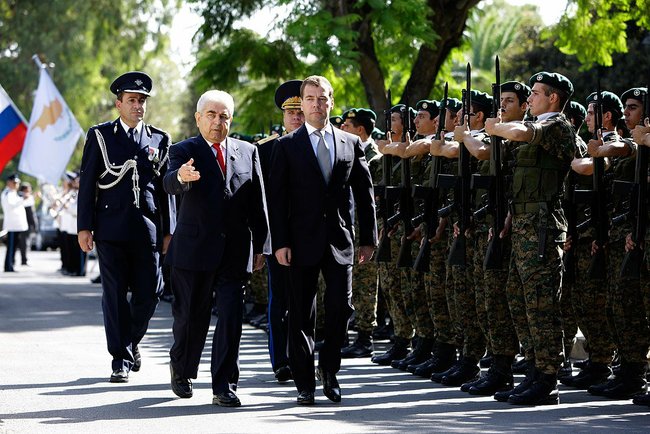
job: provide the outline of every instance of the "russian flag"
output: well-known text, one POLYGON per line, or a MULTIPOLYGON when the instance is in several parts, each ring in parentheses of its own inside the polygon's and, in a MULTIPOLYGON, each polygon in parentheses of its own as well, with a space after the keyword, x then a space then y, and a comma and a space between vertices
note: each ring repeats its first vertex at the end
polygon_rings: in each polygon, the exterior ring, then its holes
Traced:
POLYGON ((11 99, 0 85, 0 172, 2 172, 7 164, 22 148, 25 140, 27 129, 27 124, 24 118, 11 99))

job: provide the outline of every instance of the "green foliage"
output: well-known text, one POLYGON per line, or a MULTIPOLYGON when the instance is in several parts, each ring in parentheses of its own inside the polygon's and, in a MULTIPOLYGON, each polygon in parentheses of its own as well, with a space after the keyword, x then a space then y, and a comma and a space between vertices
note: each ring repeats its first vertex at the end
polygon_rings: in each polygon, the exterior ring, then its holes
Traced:
POLYGON ((640 28, 650 29, 650 0, 569 0, 569 13, 564 15, 556 28, 544 32, 543 36, 550 37, 555 34, 559 35, 555 44, 564 54, 575 55, 582 65, 580 69, 585 70, 596 64, 610 67, 613 63, 612 54, 617 53, 626 53, 628 49, 626 37, 628 26, 633 23, 640 28))
MULTIPOLYGON (((38 83, 38 70, 31 58, 36 52, 44 63, 54 63, 56 67, 50 70, 54 82, 83 128, 114 118, 114 97, 108 90, 109 85, 116 76, 128 70, 138 69, 148 71, 154 80, 154 96, 165 94, 171 87, 161 86, 158 72, 169 74, 168 68, 176 68, 175 64, 168 63, 165 70, 154 71, 157 60, 164 56, 168 42, 166 32, 176 7, 176 0, 92 0, 81 2, 74 0, 43 1, 39 0, 2 0, 0 4, 0 47, 4 47, 0 52, 0 82, 28 119, 33 102, 33 93, 38 83)), ((80 162, 82 143, 80 142, 69 166, 74 167, 80 162)), ((156 118, 148 117, 148 121, 156 123, 156 118)))

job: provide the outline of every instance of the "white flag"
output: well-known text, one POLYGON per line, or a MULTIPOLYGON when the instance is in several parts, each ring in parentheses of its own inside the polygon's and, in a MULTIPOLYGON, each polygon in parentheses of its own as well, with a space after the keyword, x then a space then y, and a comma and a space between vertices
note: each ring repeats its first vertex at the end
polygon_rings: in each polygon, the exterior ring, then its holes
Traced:
POLYGON ((83 132, 46 70, 42 68, 30 119, 29 126, 18 169, 22 172, 34 176, 41 182, 46 182, 57 185, 75 148, 80 136, 83 132))

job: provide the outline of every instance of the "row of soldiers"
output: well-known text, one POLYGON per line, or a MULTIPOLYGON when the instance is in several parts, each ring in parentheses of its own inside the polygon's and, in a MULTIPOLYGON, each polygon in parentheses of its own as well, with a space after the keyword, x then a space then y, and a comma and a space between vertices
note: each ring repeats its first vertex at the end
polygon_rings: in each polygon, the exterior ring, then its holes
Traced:
POLYGON ((494 395, 496 400, 526 405, 559 403, 557 382, 611 399, 634 399, 635 404, 650 405, 645 380, 650 333, 650 297, 646 258, 641 275, 621 277, 619 272, 627 251, 641 248, 645 234, 632 236, 637 220, 633 208, 638 148, 650 145, 648 125, 642 126, 646 88, 632 88, 620 96, 598 89, 585 99, 586 108, 571 99, 574 87, 568 78, 552 71, 534 74, 527 84, 510 80, 493 88, 494 97, 467 87, 461 99, 419 100, 414 110, 401 103, 386 110, 388 139, 371 142, 376 115, 367 109, 352 109, 343 114, 343 130, 365 123, 366 156, 375 180, 381 240, 376 263, 355 267, 353 301, 356 311, 357 340, 342 351, 344 357, 368 357, 372 351, 372 329, 377 326, 377 291, 383 291, 394 326, 394 344, 384 353, 373 356, 373 363, 392 366, 475 395, 494 395), (578 326, 586 338, 589 356, 574 376, 568 358, 578 326), (492 356, 489 371, 481 378, 479 362, 486 352, 492 356), (592 138, 586 142, 577 134, 585 120, 592 138), (515 387, 514 372, 525 372, 525 379, 515 387), (518 352, 524 359, 513 365, 518 352))
MULTIPOLYGON (((422 99, 413 109, 404 104, 388 105, 385 139, 377 139, 376 114, 368 109, 355 107, 330 122, 360 137, 375 184, 382 239, 374 263, 354 267, 353 290, 357 339, 342 351, 342 357, 370 357, 373 352, 372 332, 377 326, 378 293, 386 301, 394 329, 393 345, 384 353, 373 356, 372 362, 392 366, 477 395, 494 395, 497 400, 526 405, 559 403, 557 381, 593 394, 648 405, 645 377, 650 331, 647 320, 650 307, 647 273, 631 278, 618 276, 627 249, 639 252, 644 236, 631 236, 637 219, 631 208, 639 155, 650 142, 648 126, 642 127, 647 88, 632 88, 620 96, 598 89, 585 100, 587 108, 571 99, 574 85, 562 74, 541 71, 525 83, 513 81, 493 85, 493 96, 467 87, 460 100, 446 95, 439 101, 422 99), (574 376, 568 359, 578 326, 586 338, 590 357, 574 376), (488 352, 491 367, 481 378, 479 361, 488 352), (577 134, 585 121, 593 139, 586 142, 577 134), (526 373, 524 380, 515 387, 513 373, 526 373), (525 357, 513 364, 518 352, 525 357)), ((286 309, 279 294, 271 294, 269 301, 269 347, 276 378, 281 382, 292 378, 286 355, 286 309)), ((300 126, 299 81, 289 81, 276 91, 276 105, 283 111, 285 128, 290 131, 300 126)))

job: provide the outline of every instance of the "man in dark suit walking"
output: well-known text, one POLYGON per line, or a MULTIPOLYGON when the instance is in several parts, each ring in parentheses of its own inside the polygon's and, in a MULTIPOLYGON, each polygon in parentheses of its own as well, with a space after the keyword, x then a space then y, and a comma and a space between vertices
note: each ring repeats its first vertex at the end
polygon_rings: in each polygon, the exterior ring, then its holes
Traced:
POLYGON ((264 261, 263 254, 270 254, 270 244, 264 187, 257 148, 249 143, 228 137, 229 128, 233 118, 234 102, 229 93, 213 90, 203 94, 198 101, 195 116, 200 135, 178 143, 170 148, 170 168, 164 180, 165 190, 171 194, 183 194, 178 216, 178 222, 164 263, 171 265, 171 276, 174 299, 172 305, 174 342, 170 351, 171 386, 175 394, 184 399, 193 395, 191 379, 195 379, 210 323, 212 292, 216 291, 216 307, 218 319, 213 338, 211 361, 213 404, 228 407, 241 406, 240 401, 235 393, 239 374, 238 361, 242 324, 244 286, 252 271, 262 268, 264 261))
POLYGON ((116 96, 116 107, 120 115, 118 119, 92 127, 88 133, 83 153, 78 197, 77 224, 79 245, 84 252, 90 252, 95 242, 102 275, 104 324, 109 352, 113 357, 110 381, 115 383, 128 382, 129 371, 139 371, 141 362, 138 344, 143 337, 157 305, 161 279, 159 255, 166 250, 174 220, 173 199, 163 191, 162 180, 167 168, 169 140, 168 134, 143 122, 152 82, 148 75, 137 71, 123 74, 112 83, 110 89, 116 96), (127 292, 132 292, 131 298, 127 300, 127 292))
POLYGON ((333 104, 333 89, 326 77, 310 76, 301 85, 302 110, 305 116, 305 125, 278 140, 273 150, 269 183, 273 249, 279 264, 289 267, 291 283, 289 307, 289 357, 295 383, 299 393, 297 401, 300 405, 313 405, 315 388, 314 369, 315 300, 319 272, 322 272, 326 284, 325 299, 325 340, 319 355, 318 375, 322 382, 325 395, 334 402, 340 402, 342 393, 335 374, 340 370, 341 355, 340 351, 346 335, 349 318, 353 311, 351 303, 351 274, 354 257, 353 241, 355 234, 353 214, 355 207, 358 213, 360 241, 359 262, 363 263, 371 259, 377 239, 372 181, 360 142, 358 137, 332 127, 328 120, 333 104))

